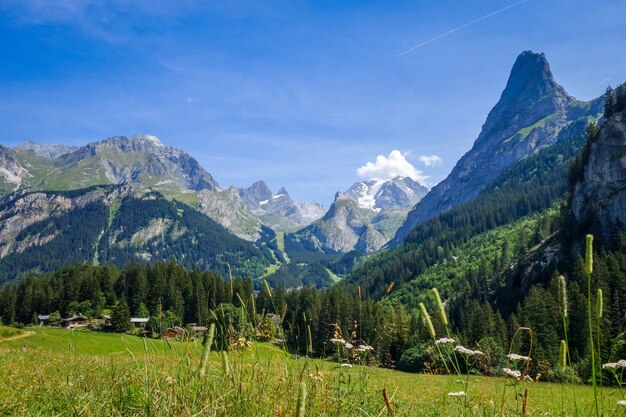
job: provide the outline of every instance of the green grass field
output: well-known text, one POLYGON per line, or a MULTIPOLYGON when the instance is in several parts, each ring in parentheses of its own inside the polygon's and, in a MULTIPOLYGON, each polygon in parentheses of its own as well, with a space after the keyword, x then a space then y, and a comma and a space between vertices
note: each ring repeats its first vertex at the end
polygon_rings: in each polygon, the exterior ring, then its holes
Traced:
MULTIPOLYGON (((226 361, 221 352, 210 353, 206 376, 200 377, 198 368, 203 349, 200 341, 187 343, 139 338, 135 336, 42 328, 24 330, 35 333, 20 339, 5 341, 0 336, 0 415, 41 416, 125 416, 140 415, 163 416, 295 416, 299 387, 303 381, 306 385, 306 416, 457 416, 461 415, 484 416, 522 415, 523 392, 528 391, 526 416, 586 415, 592 415, 593 397, 591 387, 525 381, 515 386, 507 386, 503 401, 504 379, 470 376, 467 400, 447 396, 448 392, 462 390, 458 377, 412 374, 364 366, 342 367, 330 361, 291 358, 290 354, 271 344, 258 343, 240 352, 229 352, 226 361), (392 411, 386 407, 382 392, 383 387, 387 390, 392 411)), ((622 396, 616 389, 604 388, 605 416, 624 415, 626 408, 615 404, 622 396)))

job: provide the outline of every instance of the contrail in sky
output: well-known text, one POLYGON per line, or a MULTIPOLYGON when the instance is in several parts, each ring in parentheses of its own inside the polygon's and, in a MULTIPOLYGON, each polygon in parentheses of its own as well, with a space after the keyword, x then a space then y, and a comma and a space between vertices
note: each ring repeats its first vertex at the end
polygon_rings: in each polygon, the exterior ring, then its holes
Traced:
POLYGON ((522 0, 515 3, 471 21, 448 31, 433 38, 423 42, 399 54, 398 57, 406 54, 412 51, 428 44, 434 41, 458 31, 483 20, 517 6, 524 3, 529 0, 522 0))

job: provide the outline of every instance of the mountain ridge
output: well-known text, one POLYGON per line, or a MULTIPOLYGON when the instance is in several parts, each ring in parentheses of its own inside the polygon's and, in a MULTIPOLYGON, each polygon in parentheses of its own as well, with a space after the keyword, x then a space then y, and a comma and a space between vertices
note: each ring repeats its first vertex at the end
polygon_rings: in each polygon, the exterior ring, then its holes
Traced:
POLYGON ((391 242, 392 247, 399 245, 414 227, 441 213, 473 199, 506 167, 528 155, 554 143, 560 130, 576 119, 586 116, 592 117, 600 112, 600 101, 581 102, 568 95, 563 87, 556 83, 545 55, 525 51, 518 56, 513 66, 508 80, 499 100, 489 113, 480 133, 471 149, 460 159, 447 177, 433 188, 411 211, 391 242))

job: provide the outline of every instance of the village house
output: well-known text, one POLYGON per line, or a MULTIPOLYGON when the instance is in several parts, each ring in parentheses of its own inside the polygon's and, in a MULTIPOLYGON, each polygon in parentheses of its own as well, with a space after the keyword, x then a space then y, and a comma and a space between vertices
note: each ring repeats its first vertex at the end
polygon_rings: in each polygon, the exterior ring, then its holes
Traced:
POLYGON ((39 315, 37 316, 39 323, 40 326, 47 325, 49 321, 50 316, 48 315, 39 315))
POLYGON ((88 322, 88 318, 84 316, 73 316, 71 317, 62 319, 62 324, 64 328, 70 329, 78 327, 86 326, 88 322))
POLYGON ((195 339, 201 338, 205 335, 207 331, 207 327, 205 326, 203 326, 193 325, 192 328, 193 335, 195 339))
POLYGON ((130 318, 130 323, 133 324, 134 327, 144 329, 146 326, 149 320, 149 318, 130 318))
POLYGON ((162 334, 163 339, 164 338, 169 339, 173 339, 178 338, 184 335, 185 331, 182 327, 176 326, 173 327, 169 328, 162 334))

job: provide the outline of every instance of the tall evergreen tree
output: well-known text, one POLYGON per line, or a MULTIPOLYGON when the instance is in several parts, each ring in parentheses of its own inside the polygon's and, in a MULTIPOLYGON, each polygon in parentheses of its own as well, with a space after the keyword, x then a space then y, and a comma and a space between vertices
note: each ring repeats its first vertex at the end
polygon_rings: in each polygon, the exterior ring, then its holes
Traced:
POLYGON ((117 305, 113 310, 111 316, 111 324, 114 331, 118 333, 123 333, 128 331, 132 329, 132 326, 130 322, 130 314, 129 307, 127 303, 125 298, 122 298, 117 305))
POLYGON ((604 117, 608 119, 609 118, 614 114, 614 98, 613 89, 609 86, 606 90, 604 96, 604 117))

